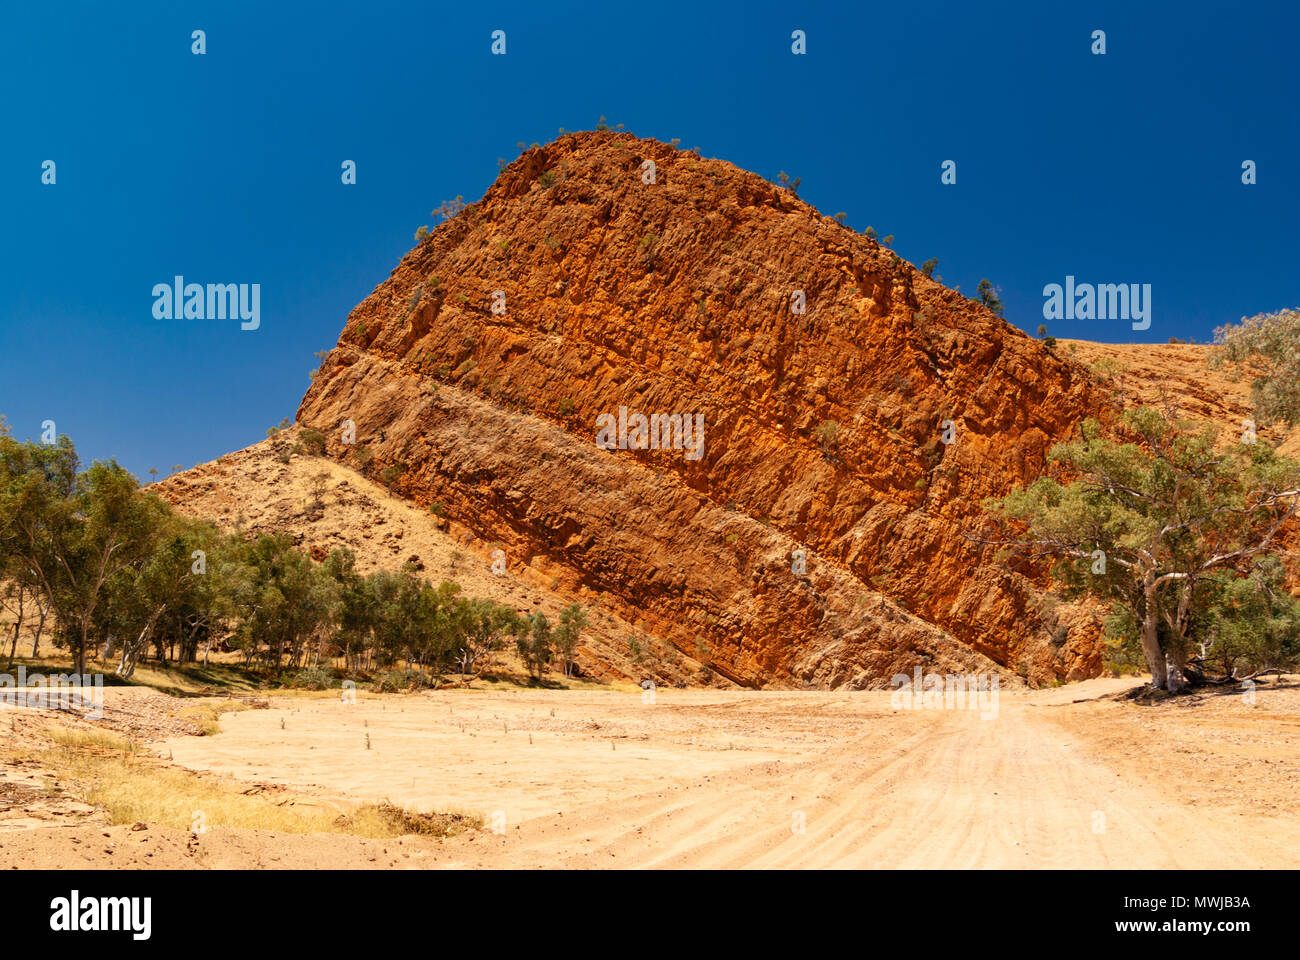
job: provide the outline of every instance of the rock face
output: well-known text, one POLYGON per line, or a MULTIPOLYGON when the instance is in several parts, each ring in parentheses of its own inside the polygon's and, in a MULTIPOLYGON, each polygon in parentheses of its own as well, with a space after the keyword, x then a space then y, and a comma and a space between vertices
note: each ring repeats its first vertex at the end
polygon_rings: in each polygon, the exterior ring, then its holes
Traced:
MULTIPOLYGON (((497 570, 492 565, 492 547, 464 526, 400 498, 351 467, 318 457, 300 446, 301 430, 292 427, 245 449, 160 480, 148 488, 190 516, 208 520, 224 530, 250 536, 262 533, 282 533, 321 563, 338 547, 351 551, 361 574, 411 564, 420 575, 437 583, 448 579, 460 585, 466 596, 484 598, 509 605, 522 614, 540 611, 554 624, 574 597, 554 591, 551 578, 532 566, 497 570)), ((579 595, 590 616, 575 657, 580 677, 601 680, 652 680, 658 685, 732 686, 715 672, 706 669, 694 656, 669 650, 651 634, 616 616, 607 606, 579 595)))
POLYGON ((1082 611, 1038 610, 1036 585, 995 563, 992 549, 965 538, 980 524, 981 502, 1039 474, 1048 448, 1088 415, 1110 418, 1116 403, 1084 366, 1053 353, 972 301, 926 277, 886 248, 821 215, 791 192, 726 163, 625 134, 581 132, 523 153, 481 199, 433 230, 353 312, 300 406, 298 422, 326 433, 329 453, 422 505, 439 501, 450 518, 501 547, 508 565, 541 571, 570 593, 592 592, 621 615, 741 685, 883 686, 893 674, 912 670, 1007 672, 1038 682, 1095 675, 1102 667, 1095 623, 1082 611), (635 428, 634 414, 703 417, 700 449, 600 449, 597 433, 622 407, 635 428), (348 420, 355 424, 355 444, 343 442, 348 420))

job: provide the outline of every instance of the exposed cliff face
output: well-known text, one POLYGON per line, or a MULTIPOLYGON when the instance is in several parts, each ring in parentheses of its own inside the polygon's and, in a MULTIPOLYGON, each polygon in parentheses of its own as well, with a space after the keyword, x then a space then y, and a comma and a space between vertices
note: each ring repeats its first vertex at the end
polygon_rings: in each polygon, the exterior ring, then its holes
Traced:
POLYGON ((1093 675, 1101 666, 1093 627, 1076 615, 1068 635, 1034 613, 1032 584, 994 564, 992 551, 962 537, 979 523, 981 501, 1039 474, 1046 450, 1088 415, 1110 416, 1114 401, 1083 366, 1054 355, 980 306, 931 280, 881 246, 822 216, 791 193, 728 164, 627 135, 586 132, 528 151, 506 169, 482 200, 434 230, 354 312, 302 403, 297 420, 327 432, 330 456, 358 465, 420 504, 441 500, 450 517, 505 549, 508 564, 548 571, 569 591, 587 590, 692 656, 705 647, 718 672, 742 684, 879 685, 916 665, 936 670, 1005 668, 1036 680, 1093 675), (597 449, 598 417, 628 413, 703 415, 703 449, 597 449), (356 424, 356 446, 340 442, 347 420, 356 424), (806 550, 806 573, 795 572, 792 556, 806 550), (644 183, 644 162, 655 162, 655 183, 644 183))
MULTIPOLYGON (((299 430, 292 428, 245 449, 162 479, 148 488, 189 515, 205 519, 230 532, 285 534, 320 562, 338 547, 352 551, 360 573, 412 564, 418 574, 437 583, 445 579, 459 583, 467 596, 486 598, 509 605, 521 613, 543 612, 554 624, 573 597, 553 590, 553 578, 533 566, 499 570, 492 567, 492 546, 461 525, 400 498, 347 465, 324 460, 298 448, 299 430)), ((715 672, 707 670, 692 653, 680 655, 591 597, 581 597, 590 618, 575 657, 580 677, 604 681, 652 679, 660 685, 732 686, 715 672)))

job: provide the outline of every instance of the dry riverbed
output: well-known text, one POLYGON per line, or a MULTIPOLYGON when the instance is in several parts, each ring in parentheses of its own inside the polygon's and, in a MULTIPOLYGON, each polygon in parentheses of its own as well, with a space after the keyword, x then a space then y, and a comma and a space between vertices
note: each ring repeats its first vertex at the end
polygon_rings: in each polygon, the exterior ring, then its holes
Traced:
MULTIPOLYGON (((451 836, 364 837, 338 833, 283 833, 215 823, 200 835, 159 823, 112 824, 75 798, 75 785, 59 782, 59 772, 5 762, 0 787, 0 866, 284 867, 1295 867, 1300 861, 1300 684, 1261 685, 1252 704, 1236 693, 1143 706, 1110 698, 1138 681, 1096 680, 1043 691, 1001 691, 995 715, 963 710, 896 710, 888 694, 658 690, 652 702, 635 689, 599 691, 459 690, 343 701, 336 696, 270 698, 268 708, 223 713, 216 736, 194 736, 174 721, 193 701, 178 700, 160 715, 158 693, 106 690, 117 724, 136 730, 140 752, 161 770, 198 772, 205 782, 233 785, 271 805, 342 813, 360 804, 388 801, 410 811, 457 812, 480 818, 483 826, 451 836), (30 815, 37 793, 68 808, 30 815), (124 704, 154 716, 154 725, 124 719, 124 704)), ((23 734, 4 721, 11 740, 23 734)))

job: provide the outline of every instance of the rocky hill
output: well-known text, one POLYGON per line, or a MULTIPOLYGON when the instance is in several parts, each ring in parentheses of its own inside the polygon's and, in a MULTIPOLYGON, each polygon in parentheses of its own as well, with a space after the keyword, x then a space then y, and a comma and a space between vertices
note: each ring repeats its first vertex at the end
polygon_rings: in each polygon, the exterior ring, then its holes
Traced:
POLYGON ((1086 616, 1040 618, 1033 585, 995 564, 991 553, 961 536, 978 521, 981 501, 1039 473, 1047 449, 1086 415, 1112 416, 1118 403, 1088 368, 1024 335, 977 304, 922 274, 887 248, 823 216, 792 193, 731 165, 622 133, 578 133, 527 151, 505 170, 484 197, 437 226, 352 313, 300 406, 298 422, 326 432, 330 456, 357 467, 417 504, 445 504, 448 517, 504 550, 509 565, 543 571, 562 591, 598 594, 617 613, 686 652, 704 651, 717 671, 739 684, 875 685, 917 665, 936 670, 1002 669, 1038 681, 1094 675, 1101 667, 1094 628, 1086 616), (601 449, 597 434, 623 407, 633 426, 628 447, 636 446, 635 414, 703 418, 702 448, 601 449))
MULTIPOLYGON (((870 687, 913 669, 998 672, 1037 683, 1094 676, 1103 668, 1094 609, 1043 602, 1039 585, 997 563, 992 550, 962 536, 980 525, 981 502, 1041 473, 1046 451, 1089 415, 1111 421, 1125 404, 1173 397, 1191 417, 1236 425, 1248 412, 1244 388, 1208 371, 1199 345, 1131 346, 1033 340, 975 302, 922 274, 886 247, 823 216, 791 192, 728 164, 625 133, 576 133, 522 153, 479 201, 449 214, 351 314, 302 402, 297 423, 323 432, 338 483, 366 494, 406 528, 423 527, 428 551, 472 550, 459 579, 497 569, 481 586, 519 584, 539 593, 499 596, 547 607, 575 597, 598 611, 606 626, 585 652, 589 673, 636 678, 647 644, 663 651, 661 678, 758 686, 870 687)), ((234 502, 283 501, 268 450, 260 446, 164 483, 175 503, 229 524, 234 502)), ((366 511, 338 512, 325 524, 284 503, 263 519, 322 549, 342 543, 374 554, 366 563, 402 562, 404 542, 375 551, 366 511)))

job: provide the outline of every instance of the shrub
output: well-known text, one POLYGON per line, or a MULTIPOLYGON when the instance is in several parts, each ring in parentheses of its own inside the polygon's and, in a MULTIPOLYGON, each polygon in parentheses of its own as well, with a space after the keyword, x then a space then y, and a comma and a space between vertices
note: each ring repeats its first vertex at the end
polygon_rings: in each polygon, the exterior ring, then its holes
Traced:
POLYGON ((306 452, 316 455, 324 455, 326 448, 326 439, 323 432, 314 428, 304 428, 300 435, 300 443, 306 452))
POLYGON ((468 206, 461 195, 457 195, 453 200, 448 201, 444 201, 436 208, 432 211, 432 215, 437 216, 445 220, 450 220, 465 210, 468 206))
POLYGON ((1300 422, 1300 351, 1295 347, 1300 340, 1300 309, 1293 308, 1243 319, 1239 325, 1227 325, 1216 329, 1214 342, 1217 348, 1211 358, 1211 367, 1229 366, 1237 375, 1251 376, 1251 398, 1257 416, 1264 422, 1285 422, 1289 428, 1300 422))
POLYGON ((294 685, 299 688, 311 690, 320 690, 329 689, 332 685, 332 674, 321 666, 317 665, 299 670, 294 680, 294 685))
POLYGON ((406 670, 392 669, 381 674, 374 680, 372 687, 375 692, 388 692, 393 693, 410 691, 421 684, 423 678, 418 674, 406 670))
POLYGON ((828 454, 837 446, 840 425, 835 421, 825 421, 814 430, 814 435, 823 453, 828 454))
POLYGON ((987 278, 980 280, 977 289, 981 303, 992 312, 999 316, 1003 316, 1003 304, 996 294, 997 290, 987 278))

